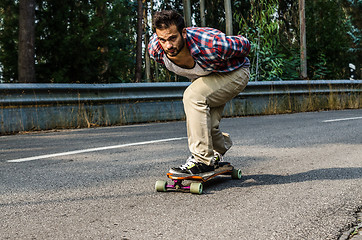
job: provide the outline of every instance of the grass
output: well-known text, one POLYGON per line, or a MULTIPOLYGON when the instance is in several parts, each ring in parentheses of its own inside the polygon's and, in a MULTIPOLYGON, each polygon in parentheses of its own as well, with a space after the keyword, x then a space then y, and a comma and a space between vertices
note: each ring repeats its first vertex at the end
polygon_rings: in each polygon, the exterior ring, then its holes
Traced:
POLYGON ((298 96, 285 95, 281 96, 270 96, 268 105, 264 108, 263 114, 275 114, 286 113, 303 112, 307 112, 325 110, 357 109, 361 108, 361 102, 362 94, 345 94, 343 93, 337 94, 332 91, 328 94, 313 94, 298 96))

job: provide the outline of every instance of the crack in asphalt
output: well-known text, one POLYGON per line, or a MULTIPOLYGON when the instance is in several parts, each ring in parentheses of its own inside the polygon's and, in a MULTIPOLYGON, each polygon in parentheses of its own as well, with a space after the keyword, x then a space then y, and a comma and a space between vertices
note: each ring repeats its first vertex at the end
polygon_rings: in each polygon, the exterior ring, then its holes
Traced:
POLYGON ((349 224, 349 226, 345 227, 349 230, 342 229, 344 230, 341 230, 341 234, 338 240, 351 240, 349 239, 358 240, 362 240, 362 206, 356 210, 356 211, 354 215, 356 219, 353 223, 349 224))

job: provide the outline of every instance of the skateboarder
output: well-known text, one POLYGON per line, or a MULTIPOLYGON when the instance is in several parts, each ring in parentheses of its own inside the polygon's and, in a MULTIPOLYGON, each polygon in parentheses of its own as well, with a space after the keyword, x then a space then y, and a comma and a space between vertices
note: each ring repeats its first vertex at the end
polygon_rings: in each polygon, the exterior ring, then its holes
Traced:
POLYGON ((250 50, 250 43, 244 36, 227 36, 219 30, 211 28, 185 27, 184 18, 174 10, 166 10, 155 13, 153 20, 154 32, 148 47, 150 55, 156 62, 165 65, 167 69, 181 76, 189 78, 192 82, 183 94, 183 103, 186 116, 188 143, 189 149, 192 155, 187 159, 185 164, 170 169, 170 173, 179 174, 197 174, 214 170, 224 154, 233 145, 229 135, 220 131, 219 126, 225 104, 240 93, 247 85, 249 78, 249 66, 250 62, 247 56, 250 50))

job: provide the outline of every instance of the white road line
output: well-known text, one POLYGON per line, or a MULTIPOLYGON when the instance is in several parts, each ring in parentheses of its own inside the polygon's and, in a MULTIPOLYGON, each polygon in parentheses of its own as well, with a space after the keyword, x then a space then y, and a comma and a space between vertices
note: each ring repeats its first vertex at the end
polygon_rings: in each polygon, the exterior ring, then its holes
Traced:
POLYGON ((141 142, 133 143, 118 145, 110 146, 95 148, 85 149, 81 150, 71 151, 59 153, 43 155, 11 160, 7 160, 7 162, 11 163, 15 163, 31 161, 54 157, 71 155, 83 153, 100 151, 112 149, 128 147, 133 146, 144 145, 158 143, 162 142, 175 141, 179 140, 186 139, 186 137, 181 137, 179 138, 173 138, 156 140, 141 142))
POLYGON ((354 118, 349 118, 335 119, 327 120, 323 121, 323 123, 332 122, 344 121, 353 120, 362 119, 362 117, 352 117, 354 118))

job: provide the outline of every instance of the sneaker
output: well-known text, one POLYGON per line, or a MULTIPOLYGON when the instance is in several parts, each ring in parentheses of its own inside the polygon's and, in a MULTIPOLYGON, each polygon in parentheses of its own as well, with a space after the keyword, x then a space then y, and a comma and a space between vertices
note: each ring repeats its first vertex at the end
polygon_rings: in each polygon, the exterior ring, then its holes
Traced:
POLYGON ((192 155, 191 157, 189 157, 185 164, 178 167, 172 168, 171 168, 169 172, 175 174, 193 174, 191 175, 212 171, 215 169, 214 166, 210 166, 203 163, 199 162, 196 161, 192 155))

